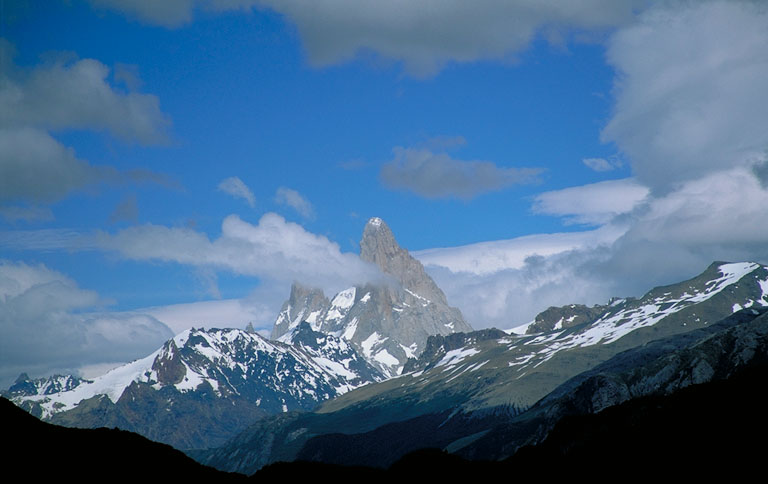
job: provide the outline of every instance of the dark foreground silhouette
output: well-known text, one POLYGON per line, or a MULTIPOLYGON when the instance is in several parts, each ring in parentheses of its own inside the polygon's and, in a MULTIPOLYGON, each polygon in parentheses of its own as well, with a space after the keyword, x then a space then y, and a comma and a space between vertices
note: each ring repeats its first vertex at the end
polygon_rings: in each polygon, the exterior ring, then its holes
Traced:
POLYGON ((559 422, 546 440, 534 447, 521 448, 513 457, 501 462, 467 461, 439 450, 424 450, 407 455, 387 470, 361 467, 347 467, 308 462, 278 463, 266 467, 249 478, 241 475, 224 473, 201 465, 169 446, 154 442, 132 433, 115 429, 73 429, 54 426, 40 421, 4 399, 0 400, 4 448, 2 461, 4 474, 18 473, 22 476, 73 478, 83 481, 142 478, 154 481, 164 478, 203 480, 213 482, 249 481, 258 482, 290 482, 294 479, 362 479, 366 482, 421 482, 425 479, 471 479, 474 483, 502 475, 509 479, 584 476, 598 481, 668 477, 709 477, 727 475, 732 478, 744 477, 760 468, 768 447, 768 398, 764 389, 768 380, 768 367, 763 366, 742 373, 728 380, 691 386, 672 395, 640 398, 605 410, 599 414, 568 417, 559 422))

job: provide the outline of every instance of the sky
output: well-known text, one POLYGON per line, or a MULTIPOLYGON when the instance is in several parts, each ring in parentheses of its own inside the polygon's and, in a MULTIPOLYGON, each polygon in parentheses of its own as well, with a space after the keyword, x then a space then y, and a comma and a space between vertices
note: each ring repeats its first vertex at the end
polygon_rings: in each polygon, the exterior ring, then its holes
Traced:
POLYGON ((605 303, 613 296, 640 296, 652 287, 692 278, 714 261, 768 261, 768 3, 758 1, 534 0, 390 0, 166 0, 0 0, 0 387, 7 387, 21 371, 38 377, 61 371, 94 376, 111 366, 147 355, 174 334, 190 327, 243 327, 249 322, 267 335, 293 281, 320 287, 328 294, 380 277, 376 269, 358 259, 359 239, 369 217, 383 217, 401 245, 416 256, 473 327, 510 328, 527 322, 550 305, 605 303))

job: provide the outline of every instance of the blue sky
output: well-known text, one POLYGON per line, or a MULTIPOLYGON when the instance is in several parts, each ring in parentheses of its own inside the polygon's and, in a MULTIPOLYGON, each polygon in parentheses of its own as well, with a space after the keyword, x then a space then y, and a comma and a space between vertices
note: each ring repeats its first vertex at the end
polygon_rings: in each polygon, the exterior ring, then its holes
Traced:
POLYGON ((269 329, 293 279, 320 286, 329 293, 377 276, 355 256, 363 226, 370 216, 383 217, 403 246, 414 252, 474 327, 510 327, 524 323, 549 305, 605 302, 610 296, 639 295, 654 285, 674 282, 699 273, 713 260, 768 260, 767 187, 768 107, 768 17, 764 3, 747 1, 667 2, 589 0, 582 2, 391 2, 319 0, 311 8, 297 0, 181 0, 162 3, 124 0, 0 1, 0 275, 3 378, 26 367, 30 373, 105 365, 145 355, 168 335, 190 325, 243 327, 248 321, 269 329), (71 338, 70 347, 53 349, 62 338, 71 338))

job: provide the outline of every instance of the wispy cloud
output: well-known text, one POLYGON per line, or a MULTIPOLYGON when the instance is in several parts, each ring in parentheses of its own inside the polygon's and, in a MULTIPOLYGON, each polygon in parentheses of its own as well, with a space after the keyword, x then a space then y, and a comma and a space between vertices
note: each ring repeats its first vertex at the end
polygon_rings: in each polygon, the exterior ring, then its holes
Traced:
POLYGON ((601 225, 606 223, 617 216, 631 211, 648 196, 649 192, 648 188, 639 184, 633 179, 628 179, 613 180, 541 193, 535 197, 532 209, 534 213, 565 217, 565 224, 578 224, 601 225))
POLYGON ((48 207, 28 206, 8 206, 4 207, 0 206, 0 216, 10 223, 14 223, 18 221, 30 222, 45 221, 49 221, 54 219, 53 213, 48 207))
POLYGON ((217 186, 218 190, 227 193, 235 198, 239 198, 245 200, 251 208, 255 208, 255 196, 245 183, 239 177, 230 177, 221 181, 217 186))
POLYGON ((582 163, 591 169, 597 172, 604 172, 614 170, 622 165, 616 161, 603 158, 586 158, 582 159, 582 163))
POLYGON ((281 205, 287 206, 293 209, 303 217, 307 219, 314 219, 314 208, 308 200, 297 191, 286 187, 279 187, 276 192, 275 199, 276 202, 281 205))

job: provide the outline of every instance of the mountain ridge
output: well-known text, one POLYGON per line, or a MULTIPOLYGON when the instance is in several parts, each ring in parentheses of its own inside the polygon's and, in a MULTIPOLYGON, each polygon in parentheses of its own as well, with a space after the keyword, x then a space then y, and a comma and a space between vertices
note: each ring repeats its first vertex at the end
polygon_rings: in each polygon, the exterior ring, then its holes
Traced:
MULTIPOLYGON (((199 457, 202 461, 224 469, 251 472, 277 458, 289 461, 298 458, 323 459, 334 454, 320 451, 333 434, 338 456, 371 446, 372 454, 381 458, 394 448, 408 450, 409 439, 421 439, 422 444, 437 442, 417 435, 444 436, 443 444, 455 449, 467 447, 493 426, 479 423, 512 418, 522 413, 571 378, 598 365, 624 351, 643 346, 652 341, 686 334, 693 330, 705 328, 745 308, 761 312, 768 304, 768 267, 755 263, 714 263, 698 276, 679 283, 652 289, 641 298, 613 300, 597 319, 574 326, 532 334, 511 334, 497 330, 431 337, 430 350, 408 363, 408 371, 395 378, 361 388, 325 402, 312 413, 286 418, 277 423, 266 418, 220 449, 199 457), (248 462, 228 458, 236 449, 242 460, 250 455, 248 462), (388 438, 393 439, 392 447, 375 447, 388 438), (271 442, 270 447, 256 449, 265 439, 271 442), (293 434, 289 445, 280 440, 293 434), (473 432, 461 435, 460 430, 472 428, 473 432), (350 442, 348 447, 337 447, 343 442, 350 442), (469 439, 459 445, 451 442, 469 439)), ((389 456, 395 461, 400 454, 396 452, 389 456)))

